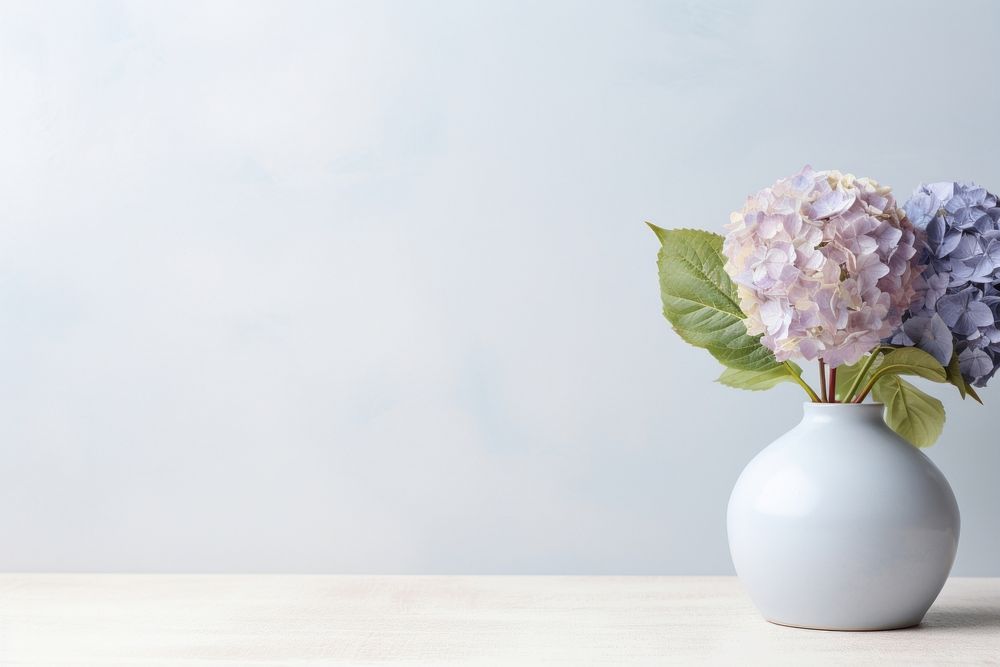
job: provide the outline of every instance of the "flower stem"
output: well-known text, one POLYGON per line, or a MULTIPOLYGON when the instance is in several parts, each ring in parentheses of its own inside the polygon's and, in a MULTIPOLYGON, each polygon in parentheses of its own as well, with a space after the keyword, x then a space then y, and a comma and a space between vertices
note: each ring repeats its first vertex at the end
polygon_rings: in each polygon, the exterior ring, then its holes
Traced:
POLYGON ((872 379, 865 387, 853 402, 856 403, 862 403, 872 389, 874 385, 878 378, 874 376, 872 379))
POLYGON ((891 369, 880 368, 873 373, 871 379, 855 400, 854 403, 862 403, 879 379, 886 374, 886 371, 891 369))
POLYGON ((822 402, 820 398, 810 386, 802 379, 800 375, 791 364, 791 363, 785 360, 784 364, 793 380, 800 385, 809 396, 811 401, 815 403, 822 402))
POLYGON ((828 397, 830 402, 837 402, 836 397, 836 386, 837 368, 830 368, 829 377, 829 384, 828 397))
POLYGON ((818 359, 819 375, 820 397, 822 402, 828 402, 827 386, 826 381, 827 383, 826 367, 823 359, 818 359))
POLYGON ((865 387, 854 401, 854 403, 862 403, 867 396, 872 390, 877 381, 885 374, 886 369, 880 368, 873 373, 871 380, 867 383, 865 387))
POLYGON ((853 400, 864 378, 867 374, 875 360, 877 356, 883 352, 884 349, 881 345, 871 352, 845 395, 845 402, 861 402, 863 397, 859 400, 853 400))

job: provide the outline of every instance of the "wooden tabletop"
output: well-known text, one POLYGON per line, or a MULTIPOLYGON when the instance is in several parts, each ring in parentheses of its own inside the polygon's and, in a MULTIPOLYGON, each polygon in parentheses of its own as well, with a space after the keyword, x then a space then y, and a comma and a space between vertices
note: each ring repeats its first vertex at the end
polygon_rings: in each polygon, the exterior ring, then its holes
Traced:
POLYGON ((250 665, 283 664, 455 663, 502 664, 825 664, 1000 664, 1000 579, 952 579, 920 627, 889 632, 845 633, 794 629, 768 624, 757 615, 735 578, 714 577, 186 575, 68 575, 0 574, 0 664, 76 665, 147 664, 168 663, 250 665))

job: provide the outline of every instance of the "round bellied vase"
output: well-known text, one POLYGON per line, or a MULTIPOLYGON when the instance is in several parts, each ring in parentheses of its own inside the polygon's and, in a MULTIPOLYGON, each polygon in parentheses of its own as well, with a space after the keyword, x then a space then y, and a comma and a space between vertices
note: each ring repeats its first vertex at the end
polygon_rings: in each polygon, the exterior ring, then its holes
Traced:
POLYGON ((956 555, 961 519, 953 491, 942 473, 925 454, 899 437, 883 421, 881 404, 806 403, 802 421, 760 452, 745 468, 733 489, 728 508, 728 532, 731 555, 738 575, 763 617, 777 624, 828 630, 886 630, 918 625, 943 587, 956 555))

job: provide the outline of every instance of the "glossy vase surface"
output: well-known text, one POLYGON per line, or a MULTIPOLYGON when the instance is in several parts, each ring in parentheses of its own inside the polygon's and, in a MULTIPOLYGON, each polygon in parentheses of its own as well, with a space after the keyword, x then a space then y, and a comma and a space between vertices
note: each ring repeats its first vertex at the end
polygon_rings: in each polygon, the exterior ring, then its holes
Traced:
POLYGON ((918 625, 946 581, 957 551, 960 523, 958 505, 948 481, 927 456, 895 434, 882 420, 883 406, 876 404, 808 404, 801 422, 760 452, 743 470, 732 493, 728 509, 728 529, 731 554, 737 573, 756 606, 767 620, 783 625, 832 630, 884 630, 918 625))

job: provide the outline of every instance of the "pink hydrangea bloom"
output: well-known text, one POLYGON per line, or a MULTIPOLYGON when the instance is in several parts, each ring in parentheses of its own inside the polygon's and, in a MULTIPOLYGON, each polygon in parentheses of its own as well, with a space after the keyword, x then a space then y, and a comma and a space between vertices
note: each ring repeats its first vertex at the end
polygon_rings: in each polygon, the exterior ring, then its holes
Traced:
POLYGON ((736 284, 750 335, 762 334, 762 343, 773 351, 779 362, 798 356, 809 360, 822 359, 832 367, 856 362, 900 326, 902 316, 916 297, 921 271, 911 262, 916 253, 914 228, 897 205, 889 189, 869 179, 833 171, 816 171, 807 166, 799 173, 749 197, 741 210, 732 214, 723 248, 727 261, 725 268, 736 284))

